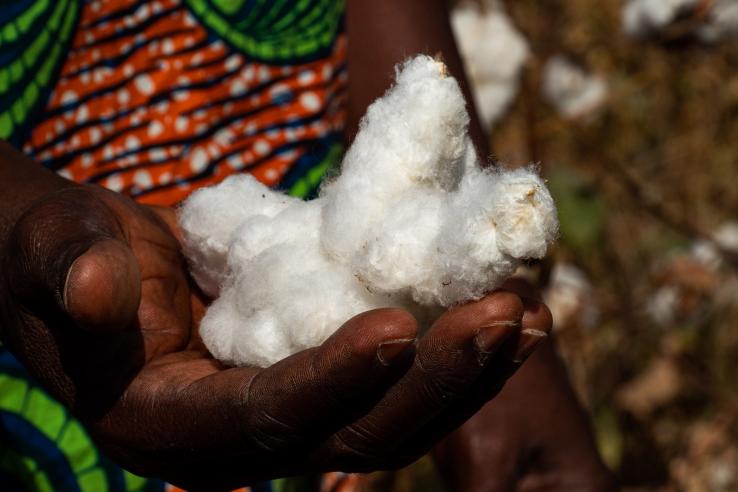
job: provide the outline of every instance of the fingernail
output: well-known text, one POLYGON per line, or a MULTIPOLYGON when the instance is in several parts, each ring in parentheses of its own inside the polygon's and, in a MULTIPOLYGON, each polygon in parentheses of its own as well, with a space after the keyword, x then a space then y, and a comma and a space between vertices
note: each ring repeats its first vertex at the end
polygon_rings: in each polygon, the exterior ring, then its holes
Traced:
POLYGON ((525 329, 521 331, 520 346, 513 358, 513 362, 518 363, 522 363, 532 354, 535 349, 543 340, 547 338, 548 334, 543 331, 532 329, 525 329))
POLYGON ((67 271, 62 290, 61 295, 62 306, 65 312, 69 312, 71 304, 70 299, 70 282, 74 275, 74 270, 81 256, 73 261, 67 271))
POLYGON ((415 341, 414 337, 409 339, 399 339, 381 343, 377 350, 377 357, 381 364, 385 366, 388 366, 405 353, 408 348, 414 345, 415 341))
POLYGON ((478 330, 474 338, 474 342, 475 346, 479 352, 488 354, 496 351, 513 331, 514 328, 520 325, 520 321, 497 321, 481 326, 478 330))

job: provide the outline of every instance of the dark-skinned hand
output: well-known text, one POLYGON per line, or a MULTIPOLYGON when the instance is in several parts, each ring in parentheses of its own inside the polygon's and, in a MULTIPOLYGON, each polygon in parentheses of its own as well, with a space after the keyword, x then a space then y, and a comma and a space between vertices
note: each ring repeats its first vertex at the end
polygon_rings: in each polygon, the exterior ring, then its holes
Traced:
MULTIPOLYGON (((579 403, 570 384, 565 368, 555 351, 552 337, 543 342, 520 370, 513 375, 499 394, 484 406, 470 419, 435 447, 434 456, 449 489, 455 492, 501 492, 505 491, 528 492, 610 492, 616 490, 613 474, 604 466, 599 456, 587 415, 579 403)), ((521 279, 511 279, 502 288, 520 295, 525 305, 540 306, 538 293, 532 285, 521 279)), ((532 315, 531 307, 524 316, 532 315)))
POLYGON ((499 392, 505 381, 551 329, 549 312, 541 303, 523 303, 517 294, 499 290, 476 302, 447 310, 422 337, 411 314, 398 309, 379 309, 351 318, 321 346, 296 354, 268 368, 228 368, 211 358, 195 335, 202 303, 188 281, 172 210, 145 208, 129 199, 96 187, 68 186, 38 199, 19 216, 6 241, 0 299, 4 340, 35 376, 85 423, 104 452, 135 473, 156 475, 186 487, 231 487, 270 478, 330 470, 361 471, 402 467, 428 451, 433 444, 465 421, 499 392))

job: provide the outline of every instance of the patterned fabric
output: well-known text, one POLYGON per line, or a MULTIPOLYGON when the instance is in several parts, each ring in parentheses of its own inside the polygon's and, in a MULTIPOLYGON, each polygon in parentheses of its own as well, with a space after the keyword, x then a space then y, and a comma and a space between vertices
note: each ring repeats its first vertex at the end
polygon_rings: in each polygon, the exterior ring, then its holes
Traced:
POLYGON ((70 41, 79 14, 80 6, 76 0, 60 0, 56 2, 49 0, 16 0, 3 3, 0 9, 0 138, 8 140, 17 145, 31 122, 32 116, 42 109, 47 95, 55 81, 54 75, 58 70, 70 41))
MULTIPOLYGON (((185 198, 193 189, 218 182, 230 174, 246 170, 268 185, 281 187, 300 197, 313 195, 324 172, 340 158, 345 96, 345 39, 332 30, 331 50, 323 57, 311 61, 274 64, 257 62, 205 28, 180 0, 141 2, 134 0, 113 0, 85 4, 60 74, 43 112, 33 118, 34 125, 22 149, 41 163, 75 181, 96 183, 132 196, 145 203, 171 205, 185 198)), ((205 16, 207 20, 233 38, 239 26, 205 16)), ((296 1, 296 9, 305 3, 315 8, 308 13, 323 11, 325 2, 296 1)), ((264 10, 274 18, 276 11, 262 8, 262 2, 245 2, 256 11, 264 10)), ((313 56, 320 52, 320 45, 309 38, 305 46, 314 46, 313 56)), ((272 2, 286 9, 292 2, 272 2)), ((194 8, 204 9, 202 2, 190 2, 194 8)), ((342 2, 330 2, 334 11, 342 2)))
MULTIPOLYGON (((0 138, 6 139, 45 166, 74 181, 99 184, 149 204, 174 205, 196 188, 220 181, 234 172, 249 172, 263 182, 302 197, 313 197, 324 174, 340 159, 346 83, 346 40, 341 31, 343 0, 337 0, 5 0, 0 9, 0 138)), ((97 451, 84 428, 31 378, 21 365, 0 344, 0 491, 116 491, 179 490, 159 480, 140 478, 117 467, 97 451)), ((330 491, 355 479, 336 474, 308 479, 277 480, 243 489, 254 492, 330 491)))
POLYGON ((331 49, 340 24, 343 9, 342 3, 331 0, 305 0, 294 2, 283 0, 187 0, 188 5, 203 24, 251 58, 270 62, 279 61, 292 61, 310 59, 321 56, 331 49))
POLYGON ((0 490, 6 491, 23 490, 45 492, 99 492, 110 490, 131 492, 164 490, 165 485, 162 481, 144 479, 121 469, 97 451, 85 429, 69 413, 65 407, 50 397, 28 374, 12 355, 0 345, 0 430, 2 438, 0 449, 0 490))

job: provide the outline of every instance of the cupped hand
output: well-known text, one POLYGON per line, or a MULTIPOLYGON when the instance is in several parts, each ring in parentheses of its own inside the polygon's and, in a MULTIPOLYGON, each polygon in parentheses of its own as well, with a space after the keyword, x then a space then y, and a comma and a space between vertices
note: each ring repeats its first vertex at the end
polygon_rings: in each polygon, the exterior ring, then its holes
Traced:
POLYGON ((4 339, 29 370, 86 424, 103 450, 131 471, 158 476, 187 487, 230 487, 270 478, 330 470, 362 471, 400 467, 418 458, 494 396, 550 329, 550 315, 542 304, 524 305, 518 294, 496 291, 482 300, 447 310, 421 338, 414 318, 403 310, 383 309, 363 313, 348 321, 321 346, 300 352, 268 368, 228 368, 209 356, 195 334, 203 302, 189 283, 172 210, 146 208, 122 196, 96 187, 78 186, 51 193, 27 209, 14 226, 7 247, 0 298, 4 339))

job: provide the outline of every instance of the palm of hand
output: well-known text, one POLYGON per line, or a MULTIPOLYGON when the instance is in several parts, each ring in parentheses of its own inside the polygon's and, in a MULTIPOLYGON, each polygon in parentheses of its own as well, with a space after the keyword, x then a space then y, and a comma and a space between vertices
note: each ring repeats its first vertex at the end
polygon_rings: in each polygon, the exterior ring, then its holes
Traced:
POLYGON ((157 393, 173 389, 176 381, 167 379, 174 375, 182 382, 196 380, 221 369, 193 335, 196 321, 203 305, 202 298, 189 287, 185 265, 176 236, 176 220, 171 209, 142 207, 119 195, 97 188, 64 189, 29 210, 16 227, 11 250, 24 259, 10 265, 14 277, 22 281, 8 287, 11 299, 3 313, 9 320, 8 340, 19 356, 48 388, 90 426, 102 443, 116 442, 119 449, 148 447, 155 438, 156 430, 136 428, 140 416, 141 399, 155 400, 157 393), (13 300, 24 308, 18 309, 13 300), (43 289, 47 295, 38 296, 43 289))
POLYGON ((492 398, 550 328, 550 315, 542 304, 523 304, 516 294, 498 291, 477 302, 450 309, 418 341, 416 321, 406 312, 393 309, 374 310, 351 319, 321 346, 298 353, 266 369, 224 367, 210 357, 193 334, 203 304, 189 286, 171 211, 145 208, 128 199, 98 188, 75 187, 50 195, 27 211, 16 225, 10 242, 12 284, 2 293, 5 338, 30 371, 85 422, 104 450, 129 469, 190 486, 233 486, 261 479, 334 469, 354 471, 399 467, 413 461, 492 398))

